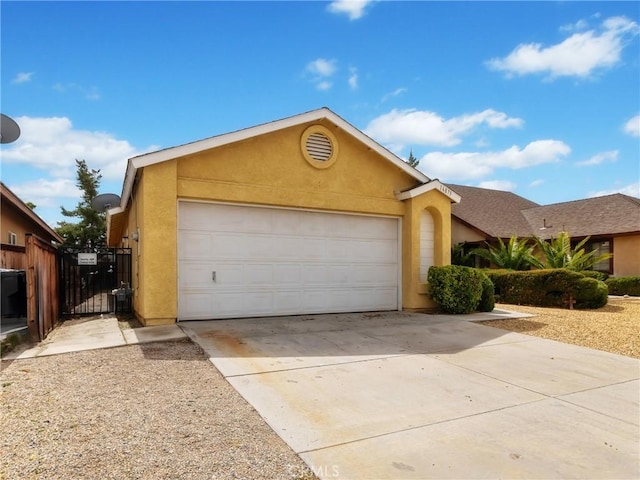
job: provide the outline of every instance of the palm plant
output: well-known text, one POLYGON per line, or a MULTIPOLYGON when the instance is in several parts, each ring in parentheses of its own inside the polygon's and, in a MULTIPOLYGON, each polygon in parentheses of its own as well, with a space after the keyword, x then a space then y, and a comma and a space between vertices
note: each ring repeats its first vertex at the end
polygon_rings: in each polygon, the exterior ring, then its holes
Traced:
POLYGON ((577 244, 575 248, 571 248, 571 240, 570 235, 566 232, 561 232, 557 238, 552 238, 548 241, 543 240, 538 237, 534 237, 536 244, 544 255, 545 259, 544 267, 549 268, 564 268, 575 271, 579 271, 588 270, 598 263, 607 260, 613 256, 609 253, 597 255, 598 251, 594 250, 589 252, 585 251, 585 245, 591 237, 587 237, 577 244))
POLYGON ((542 268, 541 262, 533 255, 534 245, 530 245, 527 240, 520 241, 514 234, 506 245, 499 237, 498 239, 499 243, 498 247, 487 244, 487 248, 480 248, 474 249, 471 253, 479 256, 487 260, 497 267, 502 268, 516 270, 527 270, 532 267, 542 268))

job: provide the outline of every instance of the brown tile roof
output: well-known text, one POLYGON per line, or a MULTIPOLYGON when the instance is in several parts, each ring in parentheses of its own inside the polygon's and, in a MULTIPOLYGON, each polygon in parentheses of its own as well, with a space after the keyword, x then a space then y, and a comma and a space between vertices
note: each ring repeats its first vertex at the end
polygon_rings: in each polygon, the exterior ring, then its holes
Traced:
POLYGON ((543 238, 555 236, 562 231, 566 231, 573 237, 580 237, 640 232, 640 199, 618 193, 610 195, 554 204, 526 209, 522 213, 532 227, 533 233, 543 238), (549 227, 544 230, 540 230, 544 222, 549 227))
POLYGON ((461 203, 452 205, 452 214, 464 222, 482 231, 491 237, 509 238, 514 234, 521 236, 530 236, 532 230, 530 225, 522 213, 524 209, 539 207, 539 204, 519 196, 511 192, 450 184, 446 185, 462 197, 461 203))

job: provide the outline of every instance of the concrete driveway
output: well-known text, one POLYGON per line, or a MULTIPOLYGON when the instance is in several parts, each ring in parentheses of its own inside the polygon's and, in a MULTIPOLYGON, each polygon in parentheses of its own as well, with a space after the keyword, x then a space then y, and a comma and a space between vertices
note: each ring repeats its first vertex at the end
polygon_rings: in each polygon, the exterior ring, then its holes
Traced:
POLYGON ((639 428, 640 364, 639 360, 474 324, 467 320, 508 316, 504 311, 485 316, 439 316, 396 312, 307 316, 179 323, 185 332, 207 352, 215 366, 320 478, 400 479, 453 478, 574 478, 639 479, 639 428))

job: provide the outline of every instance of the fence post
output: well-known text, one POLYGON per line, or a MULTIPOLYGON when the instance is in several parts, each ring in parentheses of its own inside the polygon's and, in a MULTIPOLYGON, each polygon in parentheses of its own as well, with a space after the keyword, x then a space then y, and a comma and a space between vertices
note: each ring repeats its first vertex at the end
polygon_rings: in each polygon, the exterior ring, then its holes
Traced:
POLYGON ((38 306, 37 277, 35 240, 32 234, 27 233, 25 237, 25 245, 27 261, 26 270, 27 298, 27 322, 29 338, 30 342, 36 342, 40 341, 40 333, 38 317, 38 306))

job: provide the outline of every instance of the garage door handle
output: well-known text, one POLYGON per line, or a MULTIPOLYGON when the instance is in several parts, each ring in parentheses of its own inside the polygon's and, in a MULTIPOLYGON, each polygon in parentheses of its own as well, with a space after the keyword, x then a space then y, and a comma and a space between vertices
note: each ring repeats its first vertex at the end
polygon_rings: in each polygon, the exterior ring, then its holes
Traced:
POLYGON ((212 271, 212 281, 215 282, 216 282, 216 271, 212 271))

